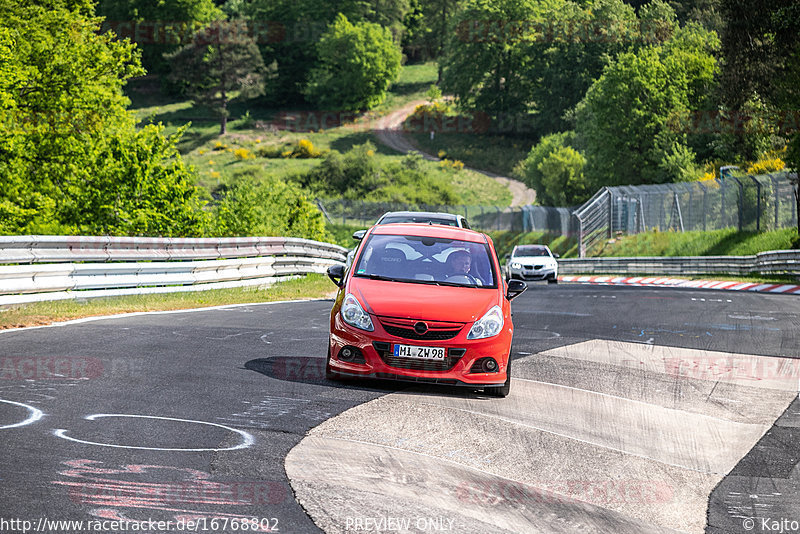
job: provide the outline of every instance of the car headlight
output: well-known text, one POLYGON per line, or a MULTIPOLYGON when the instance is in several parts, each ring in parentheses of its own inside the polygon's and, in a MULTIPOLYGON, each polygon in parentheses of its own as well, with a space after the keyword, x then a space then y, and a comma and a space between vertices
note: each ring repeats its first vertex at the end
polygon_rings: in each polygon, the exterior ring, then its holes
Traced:
POLYGON ((512 268, 517 269, 521 268, 521 263, 517 262, 512 262, 511 265, 512 268))
POLYGON ((374 327, 370 317, 364 310, 356 298, 352 294, 348 293, 345 297, 341 309, 341 314, 342 318, 347 324, 366 331, 373 331, 374 327))
POLYGON ((502 311, 500 307, 495 305, 480 319, 474 323, 466 339, 481 339, 491 337, 500 333, 504 325, 504 321, 502 311))

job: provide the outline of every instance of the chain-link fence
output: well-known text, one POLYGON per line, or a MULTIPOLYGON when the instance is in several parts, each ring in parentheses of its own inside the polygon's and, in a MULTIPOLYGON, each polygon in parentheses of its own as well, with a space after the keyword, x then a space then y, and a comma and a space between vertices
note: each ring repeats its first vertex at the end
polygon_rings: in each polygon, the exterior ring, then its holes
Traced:
POLYGON ((581 257, 598 242, 611 238, 618 233, 632 234, 655 229, 666 231, 714 230, 735 227, 740 231, 762 231, 795 226, 797 222, 797 207, 795 189, 786 172, 766 175, 729 176, 711 181, 635 186, 606 187, 600 190, 586 203, 573 212, 577 221, 581 257))
POLYGON ((387 203, 374 203, 341 199, 335 200, 317 201, 319 208, 331 223, 366 227, 370 226, 383 214, 390 211, 420 211, 443 212, 464 215, 472 228, 484 231, 505 230, 520 232, 534 231, 560 235, 576 235, 578 230, 577 220, 572 217, 572 208, 555 208, 536 206, 525 206, 516 208, 493 206, 441 205, 387 203))

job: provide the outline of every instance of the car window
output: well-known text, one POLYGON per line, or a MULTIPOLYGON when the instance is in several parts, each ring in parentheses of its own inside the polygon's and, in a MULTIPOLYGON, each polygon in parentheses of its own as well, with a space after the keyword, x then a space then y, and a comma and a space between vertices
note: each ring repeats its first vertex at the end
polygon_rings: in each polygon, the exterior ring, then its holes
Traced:
POLYGON ((371 235, 364 245, 364 251, 359 257, 354 276, 361 277, 371 277, 403 281, 477 287, 496 287, 496 276, 488 247, 485 243, 477 243, 451 239, 401 235, 371 235))
POLYGON ((547 248, 542 246, 519 246, 514 252, 514 257, 530 257, 547 256, 551 256, 547 248))

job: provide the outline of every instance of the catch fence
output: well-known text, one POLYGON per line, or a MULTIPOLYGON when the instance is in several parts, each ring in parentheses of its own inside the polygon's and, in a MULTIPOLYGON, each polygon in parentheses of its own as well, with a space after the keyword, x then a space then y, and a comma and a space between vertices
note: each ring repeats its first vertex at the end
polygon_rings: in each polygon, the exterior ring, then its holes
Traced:
POLYGON ((651 230, 666 231, 716 230, 733 227, 741 231, 764 231, 797 226, 796 186, 791 182, 787 173, 776 173, 765 175, 728 176, 720 180, 636 186, 604 187, 573 213, 578 222, 579 249, 581 258, 597 244, 621 234, 633 234, 651 230))
POLYGON ((494 231, 505 230, 517 232, 529 232, 533 231, 559 235, 577 235, 578 229, 577 221, 572 216, 573 208, 532 206, 513 207, 457 205, 436 205, 401 203, 377 203, 339 199, 333 200, 317 201, 318 207, 331 223, 355 226, 369 227, 383 214, 390 211, 421 211, 442 212, 465 215, 472 229, 484 231, 494 231))

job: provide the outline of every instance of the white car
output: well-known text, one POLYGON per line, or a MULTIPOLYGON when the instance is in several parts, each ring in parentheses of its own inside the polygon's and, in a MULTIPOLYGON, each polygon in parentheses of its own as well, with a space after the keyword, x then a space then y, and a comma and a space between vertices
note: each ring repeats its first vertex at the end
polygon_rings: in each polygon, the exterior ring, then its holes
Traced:
MULTIPOLYGON (((469 223, 465 217, 461 215, 442 212, 395 211, 397 212, 388 212, 383 215, 376 221, 375 225, 398 223, 434 224, 458 227, 470 229, 469 223)), ((347 253, 346 268, 351 265, 358 247, 355 247, 347 253)), ((352 236, 356 241, 361 241, 367 230, 357 230, 352 236)))
POLYGON ((547 245, 518 245, 513 250, 507 261, 506 268, 506 277, 510 280, 514 279, 527 281, 546 280, 550 283, 557 283, 558 271, 557 254, 553 254, 547 245))

